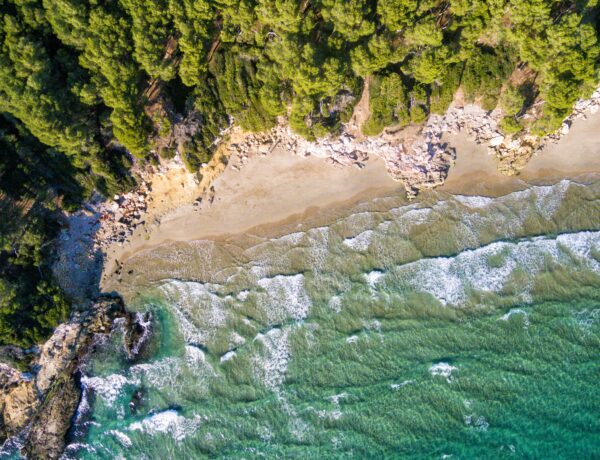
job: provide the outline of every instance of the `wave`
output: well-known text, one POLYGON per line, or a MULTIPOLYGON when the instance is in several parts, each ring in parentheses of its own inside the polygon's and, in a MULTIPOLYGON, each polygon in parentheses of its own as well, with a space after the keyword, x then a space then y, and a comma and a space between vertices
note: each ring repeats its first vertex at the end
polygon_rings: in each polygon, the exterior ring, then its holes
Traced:
POLYGON ((129 425, 128 431, 140 431, 149 435, 164 434, 170 434, 172 438, 177 441, 181 441, 187 437, 192 435, 196 432, 200 425, 202 420, 200 416, 195 415, 191 418, 187 418, 178 414, 176 410, 168 410, 148 416, 139 422, 135 422, 129 425))
MULTIPOLYGON (((467 301, 471 291, 499 293, 512 281, 511 278, 518 269, 528 274, 522 287, 521 300, 530 302, 530 291, 533 286, 535 276, 543 271, 552 263, 571 267, 577 271, 584 269, 600 275, 600 262, 591 256, 592 252, 600 250, 600 232, 585 232, 559 235, 555 238, 539 237, 516 242, 495 242, 477 249, 464 251, 452 257, 439 257, 423 259, 396 267, 389 276, 393 276, 396 282, 410 286, 416 290, 429 293, 435 297, 443 304, 459 305, 467 301)), ((368 283, 372 288, 374 283, 368 283)))

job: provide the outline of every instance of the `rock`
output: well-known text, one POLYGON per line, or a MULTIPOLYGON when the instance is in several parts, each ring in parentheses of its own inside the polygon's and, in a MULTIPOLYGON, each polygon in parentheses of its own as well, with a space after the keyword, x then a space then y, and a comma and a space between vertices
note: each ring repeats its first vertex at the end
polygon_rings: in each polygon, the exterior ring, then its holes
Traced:
POLYGON ((570 127, 568 123, 563 123, 559 131, 561 135, 565 135, 569 133, 570 127))
POLYGON ((32 379, 7 366, 0 366, 0 409, 3 422, 0 426, 0 438, 17 435, 22 436, 23 449, 28 458, 37 459, 54 459, 59 457, 64 448, 66 435, 79 402, 81 390, 78 378, 78 369, 81 361, 88 353, 96 334, 109 329, 114 317, 123 314, 123 305, 119 298, 104 297, 97 300, 87 313, 80 315, 74 314, 69 322, 59 325, 50 339, 41 347, 36 366, 38 374, 32 379), (18 373, 20 378, 15 382, 18 373))
POLYGON ((129 359, 132 360, 136 359, 142 352, 152 332, 152 322, 153 318, 150 312, 141 313, 137 312, 135 313, 127 313, 125 320, 125 332, 124 341, 125 349, 129 359))
POLYGON ((504 142, 504 136, 494 136, 496 137, 492 137, 489 142, 489 145, 493 147, 496 147, 500 145, 504 142))
POLYGON ((2 413, 3 425, 2 429, 4 437, 15 435, 17 432, 25 427, 38 408, 40 402, 33 381, 21 381, 6 394, 3 399, 1 405, 3 409, 2 413))
POLYGON ((77 408, 80 397, 80 386, 77 378, 68 371, 53 385, 51 395, 44 400, 43 410, 39 411, 32 424, 26 439, 24 451, 29 459, 57 459, 65 448, 65 437, 71 425, 71 419, 77 408))
POLYGON ((76 355, 77 347, 77 342, 80 335, 82 326, 77 323, 66 323, 58 326, 53 334, 42 347, 38 363, 39 369, 36 380, 36 385, 38 390, 43 393, 48 389, 55 378, 76 355))

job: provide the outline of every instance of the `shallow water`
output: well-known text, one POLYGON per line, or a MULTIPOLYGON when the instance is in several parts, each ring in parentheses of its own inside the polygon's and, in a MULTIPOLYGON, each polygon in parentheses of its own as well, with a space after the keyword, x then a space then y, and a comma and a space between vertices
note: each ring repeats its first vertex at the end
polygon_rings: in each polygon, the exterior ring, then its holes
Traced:
POLYGON ((159 248, 132 261, 119 283, 131 309, 154 312, 154 338, 144 356, 132 363, 120 348, 119 331, 97 350, 82 379, 85 392, 65 458, 282 458, 487 457, 594 457, 600 450, 600 361, 600 181, 585 185, 565 181, 549 186, 535 186, 497 198, 456 196, 432 192, 411 204, 398 197, 384 197, 358 205, 344 215, 321 216, 321 222, 301 225, 277 237, 252 235, 220 242, 199 241, 159 248))

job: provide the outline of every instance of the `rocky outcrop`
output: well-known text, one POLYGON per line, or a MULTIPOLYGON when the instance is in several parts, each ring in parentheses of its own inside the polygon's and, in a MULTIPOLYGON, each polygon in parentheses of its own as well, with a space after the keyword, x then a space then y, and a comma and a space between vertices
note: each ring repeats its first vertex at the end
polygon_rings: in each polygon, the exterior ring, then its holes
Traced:
POLYGON ((455 134, 464 129, 477 143, 486 142, 498 135, 497 124, 501 116, 499 112, 489 113, 474 105, 451 108, 444 116, 432 115, 424 126, 420 127, 411 126, 407 131, 414 131, 414 135, 408 137, 404 131, 386 131, 377 137, 367 137, 354 134, 356 130, 343 128, 339 136, 330 136, 311 142, 293 133, 283 119, 279 124, 268 132, 247 135, 239 142, 230 144, 229 148, 236 160, 231 163, 234 168, 242 168, 252 154, 269 155, 277 146, 301 156, 315 156, 324 159, 333 165, 363 167, 370 156, 379 156, 384 160, 388 173, 396 180, 403 183, 409 196, 414 196, 421 190, 441 185, 446 179, 449 169, 456 157, 454 150, 443 140, 444 134, 455 134))
POLYGON ((239 143, 233 143, 228 146, 234 160, 230 163, 232 168, 241 169, 252 155, 267 155, 279 147, 302 157, 313 156, 324 159, 330 164, 341 167, 348 166, 363 168, 370 157, 376 155, 383 159, 391 176, 404 184, 409 194, 414 195, 421 189, 435 186, 443 182, 454 159, 454 152, 441 142, 429 145, 425 144, 407 147, 392 135, 385 135, 377 137, 360 139, 346 130, 336 137, 327 137, 311 142, 293 133, 284 121, 280 120, 279 124, 268 132, 246 135, 239 143))
POLYGON ((35 375, 24 374, 5 365, 0 365, 0 400, 1 418, 0 435, 1 439, 18 438, 18 442, 14 442, 29 459, 47 459, 58 458, 65 445, 65 437, 81 397, 81 387, 79 381, 79 366, 87 355, 98 334, 107 334, 111 329, 114 319, 121 316, 127 316, 120 298, 104 297, 95 302, 92 308, 82 313, 75 312, 69 322, 60 325, 49 340, 40 349, 40 354, 34 367, 35 375))
POLYGON ((505 136, 499 133, 490 140, 488 148, 489 153, 495 156, 499 163, 498 167, 501 172, 506 175, 516 175, 527 164, 531 157, 543 149, 546 145, 557 142, 570 131, 572 125, 575 120, 586 119, 588 115, 597 113, 600 109, 600 87, 593 92, 589 99, 581 99, 576 102, 571 113, 563 122, 560 128, 555 132, 549 135, 542 137, 535 136, 526 131, 513 136, 505 136))
POLYGON ((27 434, 24 439, 24 446, 23 451, 29 459, 54 459, 60 456, 66 445, 66 435, 71 425, 71 420, 77 409, 81 395, 80 385, 76 375, 68 367, 61 375, 57 377, 51 388, 52 391, 47 393, 29 425, 27 434))

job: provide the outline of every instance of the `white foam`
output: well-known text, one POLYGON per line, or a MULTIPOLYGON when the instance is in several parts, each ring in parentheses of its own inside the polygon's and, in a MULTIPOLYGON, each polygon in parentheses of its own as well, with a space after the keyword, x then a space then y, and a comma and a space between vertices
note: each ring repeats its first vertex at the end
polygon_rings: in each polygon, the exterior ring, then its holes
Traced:
POLYGON ((195 377, 195 381, 198 388, 202 388, 207 392, 209 384, 211 378, 217 377, 217 374, 206 359, 204 352, 197 347, 187 345, 185 348, 185 353, 183 357, 168 357, 148 363, 136 364, 130 368, 131 382, 137 384, 144 382, 155 388, 170 390, 176 390, 181 388, 185 381, 181 377, 184 372, 189 372, 195 377))
POLYGON ((387 232, 389 228, 392 223, 392 221, 387 220, 378 224, 377 229, 378 231, 383 233, 387 232))
POLYGON ((410 209, 406 211, 398 218, 397 217, 396 223, 399 227, 403 233, 407 233, 413 226, 420 225, 428 222, 433 214, 433 208, 419 208, 417 209, 410 209))
POLYGON ((469 290, 498 293, 505 287, 516 268, 525 271, 529 275, 521 290, 520 299, 526 302, 530 301, 530 291, 535 275, 546 269, 549 261, 565 266, 581 266, 600 274, 600 263, 589 256, 592 248, 598 247, 600 240, 600 232, 582 232, 560 235, 555 239, 540 237, 515 243, 501 242, 492 243, 477 249, 464 251, 456 256, 447 258, 441 257, 420 260, 397 267, 393 272, 398 278, 418 290, 429 293, 436 297, 441 303, 459 305, 467 300, 469 290), (492 257, 500 258, 501 264, 491 265, 487 262, 492 257))
POLYGON ((429 372, 430 372, 432 376, 441 376, 445 378, 449 382, 451 381, 452 373, 458 369, 446 362, 440 362, 433 365, 429 368, 429 372))
POLYGON ((352 238, 347 238, 343 240, 343 244, 349 248, 356 251, 366 251, 369 247, 371 243, 374 233, 371 229, 363 232, 352 238))
POLYGON ((339 405, 340 400, 345 399, 349 397, 349 394, 345 392, 338 394, 327 397, 334 405, 339 405))
POLYGON ((354 335, 347 338, 346 337, 346 342, 349 343, 356 343, 358 340, 359 339, 358 336, 354 335))
POLYGON ((255 377, 260 381, 268 388, 277 392, 279 388, 284 382, 288 364, 290 358, 289 339, 289 327, 282 329, 270 329, 267 334, 258 334, 255 339, 263 345, 263 351, 262 356, 256 356, 253 360, 255 377))
POLYGON ((335 312, 337 313, 341 312, 342 307, 342 303, 340 297, 335 295, 330 298, 330 299, 328 303, 329 308, 335 312))
POLYGON ((110 430, 105 433, 105 434, 114 436, 117 440, 122 446, 122 447, 127 448, 131 447, 132 445, 131 439, 125 434, 120 431, 116 430, 110 430))
POLYGON ((180 359, 173 357, 168 357, 149 363, 136 364, 130 368, 130 373, 133 381, 137 383, 141 382, 145 382, 156 388, 162 389, 167 388, 178 388, 181 384, 178 380, 181 370, 182 363, 180 359))
POLYGON ((258 294, 261 306, 266 312, 268 319, 271 324, 278 323, 290 318, 297 320, 301 320, 307 317, 309 310, 311 306, 311 302, 305 290, 305 283, 303 274, 298 274, 294 275, 280 275, 270 278, 262 278, 256 283, 267 292, 258 294))
POLYGON ((145 418, 140 422, 134 422, 129 427, 129 431, 141 431, 148 434, 153 435, 160 433, 166 434, 170 434, 176 441, 180 441, 196 432, 201 423, 201 418, 195 414, 193 418, 186 418, 180 415, 174 410, 167 410, 145 418))
POLYGON ((268 273, 268 268, 263 265, 259 265, 255 264, 250 268, 249 272, 255 279, 259 279, 265 277, 268 273))
POLYGON ((415 382, 412 380, 407 380, 405 381, 404 381, 399 384, 391 384, 390 387, 392 390, 396 391, 410 384, 412 384, 415 382))
POLYGON ((217 328, 225 324, 227 317, 227 301, 216 294, 220 286, 209 283, 205 284, 191 281, 169 280, 160 287, 168 303, 179 320, 185 341, 190 344, 205 344, 215 333, 217 328))
POLYGON ((531 187, 531 193, 533 193, 535 197, 535 203, 538 210, 546 219, 551 219, 558 209, 563 199, 566 192, 570 185, 570 181, 566 180, 563 180, 557 184, 550 186, 537 186, 531 187))
POLYGON ((596 309, 588 310, 590 309, 586 309, 573 313, 573 318, 576 323, 584 332, 589 333, 596 322, 600 321, 600 309, 596 309))
POLYGON ((466 206, 470 208, 480 209, 486 207, 494 202, 494 199, 489 197, 479 196, 454 195, 454 197, 457 201, 466 206))
POLYGON ((210 363, 206 358, 205 354, 200 348, 193 346, 187 345, 185 349, 184 361, 187 367, 194 372, 197 377, 204 376, 215 376, 217 375, 210 363))
POLYGON ((125 376, 118 374, 112 374, 105 377, 96 376, 90 377, 84 375, 81 379, 81 383, 85 388, 94 390, 95 394, 101 397, 107 405, 112 406, 121 394, 122 390, 127 384, 131 383, 125 376))
POLYGON ((385 274, 381 271, 378 270, 374 270, 370 272, 363 275, 367 283, 371 288, 375 288, 375 287, 381 280, 385 274))
POLYGON ((234 347, 239 347, 245 344, 246 343, 246 339, 245 338, 234 331, 232 331, 229 337, 229 346, 233 348, 234 347))
POLYGON ((307 232, 310 238, 309 258, 313 271, 317 272, 322 269, 329 254, 329 227, 317 227, 319 228, 314 228, 307 232))
POLYGON ((236 356, 236 352, 234 351, 230 351, 221 356, 220 361, 221 362, 229 361, 230 360, 236 356))
POLYGON ((509 320, 511 316, 516 315, 522 315, 524 316, 523 321, 524 327, 527 328, 530 324, 528 313, 524 310, 517 308, 513 308, 515 309, 512 309, 501 317, 500 320, 507 321, 509 320))
POLYGON ((295 233, 288 234, 281 237, 270 240, 273 242, 279 242, 288 244, 296 246, 302 239, 305 235, 305 233, 303 232, 293 232, 295 233))
POLYGON ((473 426, 476 430, 484 432, 488 430, 489 424, 483 416, 476 417, 475 415, 464 415, 465 424, 468 426, 473 426))
POLYGON ((240 301, 245 301, 248 297, 250 293, 250 291, 248 290, 242 290, 236 295, 236 299, 240 301))

